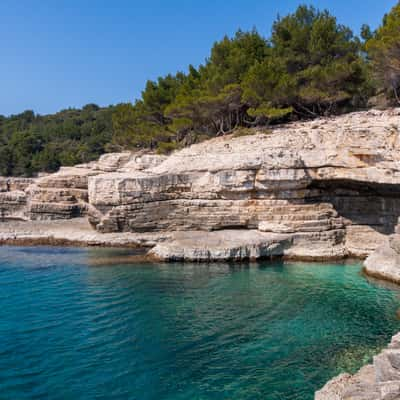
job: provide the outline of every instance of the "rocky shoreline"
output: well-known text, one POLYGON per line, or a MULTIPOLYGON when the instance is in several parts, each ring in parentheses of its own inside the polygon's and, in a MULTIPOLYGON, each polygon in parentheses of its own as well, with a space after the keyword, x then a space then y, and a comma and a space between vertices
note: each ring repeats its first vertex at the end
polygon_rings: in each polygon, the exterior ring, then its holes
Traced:
MULTIPOLYGON (((254 131, 252 135, 239 137, 229 136, 213 139, 176 152, 169 157, 142 153, 110 153, 92 163, 62 168, 59 172, 34 179, 18 178, 0 178, 0 232, 4 231, 2 221, 52 222, 85 218, 93 228, 94 242, 103 243, 108 234, 115 234, 111 242, 116 244, 120 234, 122 245, 145 234, 165 237, 152 244, 154 255, 165 260, 194 260, 198 261, 255 259, 273 256, 318 260, 368 256, 384 244, 388 236, 394 232, 400 213, 398 198, 400 194, 400 108, 383 111, 373 110, 278 127, 271 131, 254 131)), ((14 241, 3 232, 3 243, 14 241)), ((21 242, 25 227, 14 239, 21 242)), ((82 233, 83 238, 90 234, 88 229, 82 233)))
MULTIPOLYGON (((299 260, 330 260, 351 257, 366 259, 364 271, 368 275, 400 284, 400 231, 397 227, 400 215, 400 108, 383 111, 373 110, 281 126, 269 131, 254 131, 252 135, 239 137, 229 136, 221 137, 175 152, 169 157, 139 152, 106 154, 97 161, 88 164, 61 168, 59 172, 35 178, 0 178, 0 244, 126 247, 141 249, 145 258, 166 261, 235 261, 265 259, 275 257, 299 260)), ((395 376, 396 382, 380 380, 381 372, 372 381, 373 372, 400 368, 400 361, 385 352, 376 366, 367 367, 354 377, 342 376, 332 381, 317 395, 317 399, 400 399, 399 376, 395 376), (380 363, 384 357, 390 361, 380 363)), ((389 349, 390 354, 400 351, 397 336, 389 349)))
POLYGON ((49 221, 9 221, 0 223, 0 245, 28 245, 26 246, 45 245, 87 247, 106 247, 129 248, 141 249, 145 251, 154 246, 159 241, 166 240, 169 235, 164 233, 156 234, 150 234, 116 233, 102 234, 93 230, 86 218, 74 218, 76 219, 49 221))

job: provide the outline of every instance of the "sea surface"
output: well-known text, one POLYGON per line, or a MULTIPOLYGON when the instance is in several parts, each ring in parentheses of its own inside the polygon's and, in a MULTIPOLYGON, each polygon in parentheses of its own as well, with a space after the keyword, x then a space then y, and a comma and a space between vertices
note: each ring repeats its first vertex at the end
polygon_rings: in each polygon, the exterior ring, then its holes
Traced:
POLYGON ((354 372, 380 350, 400 328, 397 312, 400 307, 399 290, 369 281, 362 275, 360 263, 328 264, 266 262, 257 264, 145 264, 131 261, 128 250, 98 250, 38 247, 34 248, 2 247, 0 251, 0 400, 47 399, 102 399, 179 400, 264 399, 268 400, 313 399, 313 393, 329 379, 343 371, 354 372))

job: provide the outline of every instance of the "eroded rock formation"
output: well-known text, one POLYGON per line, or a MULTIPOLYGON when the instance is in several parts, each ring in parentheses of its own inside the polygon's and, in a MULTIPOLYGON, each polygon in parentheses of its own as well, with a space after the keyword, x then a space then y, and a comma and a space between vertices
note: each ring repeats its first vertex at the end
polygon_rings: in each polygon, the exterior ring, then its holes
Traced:
POLYGON ((0 222, 9 219, 25 219, 28 206, 28 197, 26 190, 34 181, 33 179, 25 178, 6 178, 0 177, 0 222))
POLYGON ((400 108, 384 111, 373 110, 332 118, 324 118, 309 122, 295 123, 243 137, 220 137, 179 151, 168 157, 146 154, 121 153, 104 155, 97 162, 62 169, 57 173, 37 179, 17 194, 9 191, 3 193, 3 204, 9 204, 3 218, 16 217, 32 220, 52 220, 86 217, 97 231, 104 233, 131 232, 171 232, 171 240, 161 243, 153 249, 153 254, 164 259, 209 259, 261 257, 272 255, 316 259, 342 257, 352 255, 365 257, 379 247, 394 230, 400 213, 400 108), (277 239, 282 241, 277 248, 272 245, 277 239))
POLYGON ((119 231, 206 230, 256 229, 274 233, 290 233, 298 237, 311 237, 318 242, 330 241, 337 250, 328 256, 350 254, 364 256, 381 244, 385 235, 392 233, 400 212, 400 205, 397 199, 400 188, 399 152, 400 148, 399 128, 400 116, 399 109, 385 112, 373 111, 353 114, 333 119, 323 119, 312 122, 294 124, 256 135, 237 138, 219 138, 188 148, 176 153, 157 166, 135 174, 119 172, 94 176, 89 179, 89 196, 93 211, 89 213, 91 221, 98 230, 105 232, 119 231))

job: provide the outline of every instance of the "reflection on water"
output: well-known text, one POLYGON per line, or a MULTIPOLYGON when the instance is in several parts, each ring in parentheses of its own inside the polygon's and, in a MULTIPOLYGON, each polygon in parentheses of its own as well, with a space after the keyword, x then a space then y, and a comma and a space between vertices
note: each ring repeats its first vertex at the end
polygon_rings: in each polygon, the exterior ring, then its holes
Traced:
POLYGON ((159 264, 138 262, 134 251, 121 249, 15 248, 2 247, 0 255, 0 398, 31 399, 193 399, 313 399, 313 392, 333 376, 345 370, 354 372, 382 347, 400 327, 396 314, 400 304, 398 288, 382 286, 363 278, 358 264, 261 263, 257 264, 159 264))

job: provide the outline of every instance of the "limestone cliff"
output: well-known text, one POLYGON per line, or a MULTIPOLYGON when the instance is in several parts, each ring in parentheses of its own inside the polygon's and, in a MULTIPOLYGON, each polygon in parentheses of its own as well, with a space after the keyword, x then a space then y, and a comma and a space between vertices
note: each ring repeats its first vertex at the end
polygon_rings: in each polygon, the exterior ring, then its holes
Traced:
POLYGON ((1 198, 4 219, 16 217, 31 220, 69 219, 75 217, 86 217, 97 231, 104 233, 129 232, 136 234, 155 232, 169 232, 170 239, 159 243, 153 250, 153 254, 164 259, 193 259, 198 260, 255 258, 275 255, 291 257, 319 259, 352 256, 365 257, 378 248, 395 229, 400 212, 400 108, 384 111, 373 110, 277 127, 269 131, 255 131, 253 135, 238 137, 227 136, 218 138, 178 151, 168 157, 145 154, 124 153, 103 155, 98 162, 63 169, 57 173, 37 179, 26 188, 4 191, 1 198))

